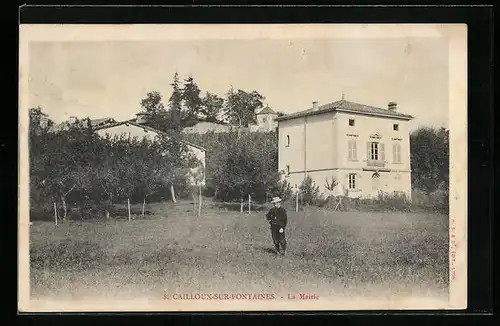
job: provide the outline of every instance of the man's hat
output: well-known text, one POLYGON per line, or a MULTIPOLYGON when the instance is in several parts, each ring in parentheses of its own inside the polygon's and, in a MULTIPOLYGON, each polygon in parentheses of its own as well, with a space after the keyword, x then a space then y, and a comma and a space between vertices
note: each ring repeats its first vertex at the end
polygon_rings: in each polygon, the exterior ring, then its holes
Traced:
POLYGON ((280 197, 274 197, 271 201, 271 203, 277 203, 282 201, 280 197))

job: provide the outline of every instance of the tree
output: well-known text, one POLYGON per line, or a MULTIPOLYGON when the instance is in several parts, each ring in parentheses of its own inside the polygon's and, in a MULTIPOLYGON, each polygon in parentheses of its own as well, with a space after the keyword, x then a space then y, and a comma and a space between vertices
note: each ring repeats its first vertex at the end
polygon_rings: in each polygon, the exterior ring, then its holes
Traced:
POLYGON ((423 127, 414 131, 410 136, 411 163, 412 175, 412 181, 413 187, 417 188, 429 193, 442 188, 448 189, 449 179, 449 131, 444 128, 436 129, 427 127, 423 127))
POLYGON ((109 212, 109 208, 114 204, 114 200, 119 198, 121 193, 120 189, 121 167, 118 165, 121 161, 123 151, 120 147, 120 143, 123 139, 123 137, 106 137, 106 141, 102 143, 105 145, 105 149, 99 165, 95 171, 95 178, 103 192, 107 203, 105 206, 106 219, 110 217, 109 212))
POLYGON ((182 135, 178 129, 176 130, 171 130, 166 134, 161 134, 158 139, 159 149, 162 157, 161 164, 162 165, 161 169, 165 172, 164 177, 164 182, 170 184, 171 195, 175 203, 175 198, 174 185, 180 185, 184 188, 190 168, 194 167, 196 161, 192 153, 188 149, 187 145, 182 140, 182 135))
POLYGON ((232 133, 228 133, 224 139, 220 136, 221 143, 208 150, 210 152, 214 151, 213 156, 209 156, 207 160, 207 170, 209 169, 207 181, 215 190, 217 199, 227 200, 240 199, 249 194, 256 199, 265 199, 266 193, 275 189, 276 184, 279 180, 277 161, 277 144, 274 135, 265 133, 249 133, 243 134, 242 140, 237 143, 232 133))
POLYGON ((171 117, 162 102, 162 95, 156 91, 151 91, 153 92, 148 92, 146 98, 141 100, 141 106, 143 109, 143 111, 148 114, 145 116, 146 122, 145 124, 158 130, 165 131, 170 127, 171 123, 171 117))
POLYGON ((311 205, 316 203, 320 196, 320 193, 319 188, 314 182, 310 176, 307 176, 302 182, 300 186, 299 185, 299 190, 302 195, 302 199, 303 203, 307 205, 311 205))
POLYGON ((218 121, 220 115, 222 111, 224 104, 224 99, 215 94, 207 92, 206 93, 202 100, 202 112, 205 116, 207 120, 212 121, 218 121))
POLYGON ((55 133, 50 133, 45 135, 45 140, 47 144, 44 149, 45 162, 47 170, 44 177, 43 182, 44 187, 50 194, 54 201, 61 201, 63 209, 63 220, 67 218, 68 204, 67 197, 74 192, 81 191, 84 187, 88 185, 88 171, 87 167, 90 159, 88 153, 82 149, 92 148, 92 143, 95 139, 89 118, 81 120, 75 118, 71 122, 67 122, 68 128, 55 133))
POLYGON ((173 83, 171 84, 173 91, 169 99, 168 109, 169 115, 169 121, 168 130, 178 130, 182 128, 183 113, 182 108, 182 103, 183 97, 178 74, 177 71, 174 76, 173 83))
POLYGON ((148 92, 146 98, 142 99, 140 103, 141 107, 145 110, 145 112, 150 114, 151 115, 156 115, 162 113, 165 109, 163 104, 162 103, 162 95, 157 91, 151 91, 153 92, 148 92))
POLYGON ((49 176, 48 175, 51 170, 49 169, 50 163, 48 159, 48 153, 49 147, 47 141, 48 132, 49 128, 53 123, 49 120, 47 115, 43 111, 41 107, 38 107, 29 109, 29 137, 28 141, 29 155, 29 181, 30 185, 29 189, 30 193, 30 210, 46 207, 48 203, 52 204, 51 199, 45 183, 49 176))
POLYGON ((203 106, 203 102, 200 96, 200 90, 198 86, 194 81, 193 77, 191 76, 185 79, 181 93, 182 95, 182 99, 186 112, 186 114, 184 123, 188 123, 197 120, 202 112, 203 106))
POLYGON ((136 191, 143 201, 142 210, 142 216, 145 216, 145 207, 147 198, 152 195, 164 189, 168 186, 165 177, 169 172, 163 170, 161 153, 157 144, 146 139, 144 139, 141 143, 137 152, 135 167, 136 171, 135 175, 136 181, 136 191))
POLYGON ((29 131, 30 135, 39 135, 48 132, 49 128, 54 124, 52 120, 49 119, 47 114, 45 114, 40 106, 38 106, 33 108, 29 109, 29 131))
POLYGON ((231 87, 227 94, 224 110, 226 117, 230 123, 238 124, 245 127, 252 123, 256 123, 255 116, 255 110, 263 105, 265 97, 255 91, 247 92, 239 89, 235 92, 233 88, 231 87))
POLYGON ((333 175, 330 180, 329 182, 328 178, 326 179, 325 180, 325 189, 331 192, 334 191, 335 188, 339 183, 335 177, 333 175))

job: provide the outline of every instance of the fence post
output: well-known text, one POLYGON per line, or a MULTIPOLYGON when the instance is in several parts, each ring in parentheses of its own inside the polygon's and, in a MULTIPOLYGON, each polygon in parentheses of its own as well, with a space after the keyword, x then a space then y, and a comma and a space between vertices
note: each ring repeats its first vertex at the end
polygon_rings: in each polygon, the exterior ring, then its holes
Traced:
POLYGON ((297 190, 296 195, 296 206, 295 204, 296 208, 295 211, 298 212, 299 200, 299 193, 297 190))
POLYGON ((249 193, 248 198, 248 206, 249 204, 248 208, 248 212, 250 215, 251 211, 251 196, 249 193))
POLYGON ((56 202, 54 202, 54 209, 55 225, 59 224, 58 223, 58 219, 57 208, 56 202))
POLYGON ((198 217, 202 216, 201 215, 202 199, 202 187, 200 183, 199 187, 199 191, 198 208, 198 217))
POLYGON ((127 198, 128 214, 128 219, 130 223, 131 220, 131 213, 130 202, 129 198, 127 198))

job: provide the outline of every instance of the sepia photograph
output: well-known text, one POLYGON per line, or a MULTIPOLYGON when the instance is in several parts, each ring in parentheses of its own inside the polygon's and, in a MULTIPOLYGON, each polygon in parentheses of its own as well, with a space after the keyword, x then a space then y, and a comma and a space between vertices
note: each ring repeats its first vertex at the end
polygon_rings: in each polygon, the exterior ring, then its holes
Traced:
POLYGON ((224 311, 463 309, 467 307, 467 29, 466 25, 432 24, 180 25, 68 25, 20 25, 19 188, 19 310, 27 312, 56 311, 224 311))

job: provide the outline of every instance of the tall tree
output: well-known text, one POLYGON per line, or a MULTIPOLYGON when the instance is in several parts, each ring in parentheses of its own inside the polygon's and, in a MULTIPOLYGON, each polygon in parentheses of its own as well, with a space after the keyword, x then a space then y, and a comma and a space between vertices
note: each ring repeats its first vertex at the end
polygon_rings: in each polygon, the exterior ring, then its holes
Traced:
POLYGON ((252 123, 256 123, 255 114, 256 109, 262 106, 265 99, 265 97, 255 91, 249 92, 239 89, 236 91, 231 87, 227 94, 224 110, 227 119, 232 123, 238 124, 245 127, 252 123))
POLYGON ((191 76, 184 80, 184 84, 182 90, 182 100, 186 111, 186 115, 185 119, 190 120, 195 120, 199 118, 201 111, 202 113, 203 104, 202 100, 200 96, 200 90, 198 86, 195 82, 192 76, 191 76))
POLYGON ((180 130, 182 126, 181 122, 183 117, 182 107, 182 103, 183 97, 178 73, 176 72, 174 75, 173 83, 171 84, 173 91, 169 99, 168 109, 169 115, 169 124, 168 129, 173 130, 180 130))
POLYGON ((202 112, 205 116, 207 120, 214 121, 218 121, 220 115, 222 111, 224 104, 224 99, 215 94, 207 92, 203 98, 202 103, 203 105, 202 112))
POLYGON ((157 91, 151 91, 153 92, 148 92, 146 98, 142 99, 140 104, 143 110, 143 112, 147 113, 146 120, 146 124, 156 129, 163 131, 167 129, 170 124, 169 121, 169 117, 165 108, 162 102, 162 95, 157 91))
POLYGON ((47 114, 45 114, 40 106, 35 107, 29 110, 29 131, 30 135, 35 134, 39 135, 48 131, 49 128, 54 124, 52 120, 49 119, 47 114))
POLYGON ((410 136, 411 158, 412 180, 413 186, 429 193, 435 191, 441 187, 447 189, 449 182, 449 131, 444 128, 437 129, 426 127, 415 130, 410 136))
POLYGON ((141 103, 141 107, 146 111, 144 112, 154 115, 158 114, 164 111, 164 106, 162 103, 162 95, 157 91, 151 91, 153 92, 148 92, 146 98, 142 99, 140 105, 141 103))

